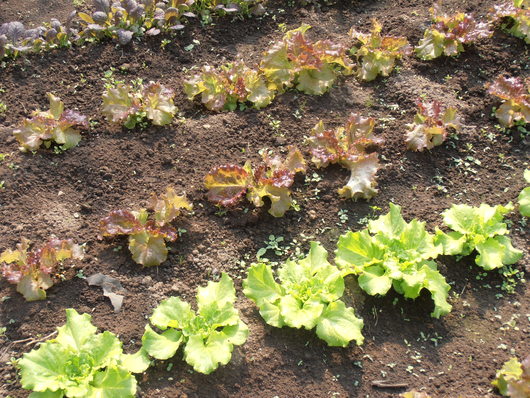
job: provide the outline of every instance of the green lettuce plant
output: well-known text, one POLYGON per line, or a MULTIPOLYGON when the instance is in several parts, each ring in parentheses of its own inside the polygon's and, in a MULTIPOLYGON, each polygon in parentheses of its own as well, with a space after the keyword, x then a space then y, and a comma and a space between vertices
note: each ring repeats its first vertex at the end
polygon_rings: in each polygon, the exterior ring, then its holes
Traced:
POLYGON ((260 69, 267 80, 269 89, 281 92, 292 87, 307 94, 320 95, 329 90, 339 74, 350 74, 353 66, 346 53, 348 47, 328 40, 321 40, 314 42, 305 37, 305 33, 311 26, 304 24, 298 28, 287 32, 281 41, 275 44, 263 55, 260 65, 260 69))
POLYGON ((142 123, 144 119, 150 120, 153 125, 163 126, 171 123, 177 111, 173 101, 175 94, 173 90, 165 87, 156 82, 151 82, 144 86, 141 81, 131 85, 119 83, 114 87, 108 87, 103 94, 103 102, 101 111, 111 122, 122 124, 129 129, 133 129, 137 124, 142 123))
POLYGON ((56 338, 42 343, 39 348, 25 354, 18 362, 21 378, 22 388, 33 390, 29 398, 52 398, 73 397, 96 398, 133 398, 136 394, 136 380, 132 373, 142 373, 149 367, 149 360, 146 354, 141 350, 134 354, 123 354, 121 341, 111 332, 96 333, 97 328, 91 324, 91 316, 87 314, 80 315, 74 309, 66 309, 66 324, 57 328, 58 333, 56 338))
POLYGON ((390 212, 369 223, 368 228, 358 232, 350 231, 339 237, 336 254, 336 264, 343 269, 343 275, 353 274, 358 276, 359 287, 371 295, 385 295, 392 286, 396 291, 408 298, 417 298, 424 287, 429 291, 434 301, 435 306, 431 316, 437 318, 450 312, 452 307, 447 301, 450 288, 444 277, 437 269, 436 264, 433 260, 441 253, 441 248, 435 245, 433 236, 425 230, 425 223, 415 219, 408 223, 402 218, 400 206, 390 203, 390 212))
POLYGON ((316 327, 316 334, 331 346, 340 346, 345 347, 354 339, 358 345, 363 343, 364 338, 361 333, 363 326, 363 321, 355 316, 353 308, 347 307, 344 302, 340 300, 344 291, 344 281, 340 271, 329 263, 327 259, 328 253, 318 242, 312 242, 309 253, 304 259, 296 260, 289 260, 278 269, 277 274, 280 283, 276 282, 270 265, 263 263, 256 264, 250 267, 247 278, 243 282, 244 294, 257 304, 260 314, 268 325, 280 328, 286 326, 310 330, 316 327))
POLYGON ((515 125, 530 123, 530 77, 524 81, 520 78, 515 77, 509 78, 502 76, 498 76, 494 82, 485 84, 489 94, 500 98, 504 102, 495 110, 495 115, 502 127, 509 128, 515 125))
POLYGON ((64 103, 57 97, 50 93, 47 93, 51 108, 47 111, 42 111, 38 110, 33 112, 32 117, 24 120, 22 126, 14 130, 13 134, 19 143, 21 151, 36 151, 43 144, 47 149, 54 143, 60 145, 63 150, 68 149, 77 145, 81 139, 81 134, 74 126, 88 127, 87 118, 79 113, 69 110, 64 111, 64 103))
POLYGON ((306 165, 302 154, 296 147, 291 146, 288 153, 284 159, 279 156, 270 156, 265 150, 262 155, 263 162, 253 168, 250 161, 246 162, 243 167, 235 165, 225 165, 214 168, 205 178, 205 186, 208 190, 207 197, 212 202, 225 207, 234 206, 244 196, 257 207, 263 206, 265 197, 269 198, 271 205, 269 213, 275 217, 282 217, 292 205, 292 201, 290 188, 294 181, 295 174, 299 172, 305 173, 306 165))
MULTIPOLYGON (((530 217, 530 186, 523 188, 518 197, 519 208, 520 214, 526 217, 530 217)), ((527 183, 530 184, 530 169, 526 169, 524 173, 524 177, 527 183)))
POLYGON ((473 16, 460 12, 450 16, 442 12, 441 7, 441 3, 436 3, 430 10, 433 20, 433 25, 424 32, 424 36, 420 41, 415 50, 418 57, 424 60, 431 60, 439 57, 442 55, 451 56, 455 56, 464 51, 464 44, 472 43, 480 39, 487 38, 492 35, 489 24, 484 22, 477 22, 473 16))
POLYGON ((431 102, 424 102, 419 98, 416 103, 418 107, 418 111, 415 116, 412 124, 407 124, 408 129, 405 140, 408 149, 416 151, 423 151, 425 148, 429 150, 436 146, 441 145, 445 140, 450 128, 460 132, 461 124, 455 107, 445 107, 441 103, 435 100, 431 102))
POLYGON ((510 238, 506 236, 509 232, 506 225, 503 221, 503 215, 515 209, 511 203, 506 206, 498 205, 493 207, 483 203, 478 207, 473 207, 465 204, 455 205, 442 213, 445 225, 454 230, 446 233, 436 228, 436 244, 442 246, 444 255, 456 255, 467 256, 476 250, 478 254, 474 262, 484 269, 489 270, 516 263, 523 255, 522 251, 515 249, 512 245, 510 238))
POLYGON ((143 349, 152 357, 163 360, 173 357, 180 346, 184 345, 184 360, 198 372, 208 374, 217 369, 219 365, 225 365, 230 361, 234 345, 241 345, 246 341, 248 334, 248 327, 240 318, 239 314, 234 305, 236 297, 233 281, 226 273, 223 273, 219 282, 209 282, 206 287, 199 287, 197 291, 197 311, 193 310, 189 303, 183 301, 178 297, 171 297, 163 301, 154 310, 150 320, 151 324, 163 332, 158 333, 147 324, 142 339, 143 349))
POLYGON ((503 396, 507 396, 513 398, 526 398, 530 397, 530 354, 521 363, 515 358, 511 358, 509 361, 505 362, 501 369, 496 374, 496 378, 492 383, 499 391, 503 396))
POLYGON ((0 256, 0 270, 2 275, 9 283, 16 284, 18 292, 22 294, 27 301, 31 301, 42 300, 46 298, 46 290, 54 284, 53 280, 50 275, 56 270, 59 264, 68 259, 82 259, 84 254, 83 247, 73 243, 73 240, 61 240, 52 238, 40 248, 34 247, 30 250, 30 246, 31 242, 26 238, 22 238, 21 243, 17 244, 16 250, 7 249, 0 256))
POLYGON ((102 236, 128 235, 129 249, 135 262, 144 266, 154 266, 159 265, 167 259, 168 250, 165 241, 175 241, 179 235, 177 230, 171 225, 172 221, 180 215, 182 209, 192 210, 192 204, 186 199, 185 195, 179 196, 172 187, 167 187, 166 192, 158 197, 153 193, 149 205, 152 210, 151 214, 147 209, 141 209, 137 211, 121 210, 111 211, 108 216, 100 220, 100 231, 102 236))
POLYGON ((367 81, 374 80, 379 74, 383 76, 388 76, 394 68, 397 59, 401 59, 403 56, 410 55, 412 49, 405 37, 381 36, 382 26, 375 18, 372 22, 373 26, 370 34, 360 33, 352 28, 348 35, 357 42, 351 49, 350 53, 356 57, 359 63, 359 67, 357 71, 357 76, 361 79, 367 81))
POLYGON ((359 198, 370 199, 377 193, 375 177, 379 167, 378 157, 377 153, 368 151, 375 148, 383 142, 381 138, 376 137, 372 134, 375 123, 374 118, 365 118, 356 113, 352 113, 345 125, 334 130, 326 130, 322 121, 318 122, 312 130, 309 140, 312 162, 319 168, 324 168, 331 164, 339 164, 351 172, 350 178, 347 184, 338 190, 339 195, 346 198, 351 198, 355 200, 359 198))

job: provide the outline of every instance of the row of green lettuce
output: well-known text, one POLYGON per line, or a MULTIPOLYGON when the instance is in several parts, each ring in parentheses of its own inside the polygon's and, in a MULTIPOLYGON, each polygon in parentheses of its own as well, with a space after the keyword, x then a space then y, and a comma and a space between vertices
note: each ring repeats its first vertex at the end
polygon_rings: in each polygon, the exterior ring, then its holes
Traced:
MULTIPOLYGON (((271 326, 314 329, 317 335, 330 346, 345 347, 353 340, 358 345, 363 343, 362 329, 365 324, 342 299, 345 289, 344 277, 356 275, 360 288, 370 295, 384 295, 392 288, 407 298, 416 299, 424 288, 431 294, 434 304, 433 317, 438 318, 452 311, 447 297, 450 287, 434 261, 440 255, 475 256, 475 263, 486 271, 516 263, 524 254, 512 246, 504 216, 514 206, 490 206, 483 204, 478 207, 455 205, 442 213, 447 232, 436 228, 434 235, 425 230, 425 223, 414 219, 408 223, 402 216, 400 206, 391 203, 389 212, 369 222, 368 227, 360 231, 348 231, 339 238, 335 254, 335 266, 328 261, 328 253, 320 243, 312 241, 306 257, 286 260, 275 272, 269 263, 261 262, 251 265, 243 284, 243 293, 256 304, 264 321, 271 326)), ((23 388, 33 390, 31 398, 68 397, 133 397, 136 392, 136 380, 132 373, 141 373, 150 366, 152 359, 166 360, 174 357, 182 345, 184 359, 197 372, 208 374, 230 361, 234 346, 245 344, 249 331, 235 306, 236 296, 233 280, 223 272, 219 280, 198 288, 196 298, 196 311, 179 297, 170 297, 162 301, 154 310, 144 331, 141 348, 135 354, 124 354, 120 340, 110 332, 97 333, 88 314, 79 315, 74 309, 67 309, 66 325, 59 327, 57 337, 26 354, 18 361, 23 388)))

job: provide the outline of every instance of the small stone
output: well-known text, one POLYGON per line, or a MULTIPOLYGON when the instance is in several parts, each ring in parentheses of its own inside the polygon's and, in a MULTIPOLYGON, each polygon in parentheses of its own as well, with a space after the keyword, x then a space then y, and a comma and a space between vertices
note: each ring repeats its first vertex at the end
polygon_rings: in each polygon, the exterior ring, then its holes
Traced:
POLYGON ((73 213, 73 215, 74 218, 79 218, 80 216, 81 215, 77 212, 73 213))
POLYGON ((59 191, 57 195, 60 196, 64 195, 64 192, 63 191, 59 191))

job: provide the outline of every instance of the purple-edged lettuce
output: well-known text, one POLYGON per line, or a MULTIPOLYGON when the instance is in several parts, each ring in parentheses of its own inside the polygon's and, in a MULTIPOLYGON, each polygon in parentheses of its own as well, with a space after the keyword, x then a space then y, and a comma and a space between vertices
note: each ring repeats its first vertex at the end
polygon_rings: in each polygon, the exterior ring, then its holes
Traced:
POLYGON ((46 290, 55 284, 50 276, 61 262, 67 259, 75 259, 79 260, 83 258, 83 248, 75 243, 71 240, 60 240, 53 238, 39 248, 34 247, 30 250, 30 240, 22 238, 21 243, 17 244, 17 249, 13 250, 9 249, 5 250, 0 256, 0 268, 2 276, 10 283, 17 285, 17 291, 22 294, 27 301, 31 301, 42 300, 46 298, 46 290))
POLYGON ((184 345, 184 359, 195 371, 205 374, 209 374, 217 369, 219 365, 226 365, 231 359, 233 347, 244 344, 248 335, 248 327, 241 319, 237 310, 234 305, 236 297, 233 281, 226 273, 223 273, 219 282, 209 282, 206 287, 199 287, 197 291, 197 311, 193 311, 190 304, 177 297, 171 297, 161 302, 154 310, 150 320, 151 324, 163 332, 158 333, 147 324, 142 339, 142 349, 156 359, 165 360, 174 356, 180 346, 184 345))
POLYGON ((530 397, 530 354, 521 363, 516 358, 512 358, 503 364, 502 368, 496 373, 496 378, 492 383, 499 391, 503 396, 507 396, 513 398, 526 398, 530 397))
POLYGON ((298 28, 287 32, 281 41, 275 44, 263 55, 260 65, 260 69, 267 81, 270 89, 280 92, 292 87, 307 94, 320 95, 329 90, 339 74, 347 74, 351 72, 353 66, 346 53, 348 47, 328 40, 321 40, 314 42, 306 38, 305 33, 311 26, 304 24, 298 28))
POLYGON ((113 123, 119 123, 130 129, 134 128, 136 125, 146 119, 150 120, 153 125, 163 126, 171 123, 178 108, 174 104, 173 99, 175 95, 173 90, 164 86, 157 82, 151 82, 146 85, 141 84, 137 85, 127 85, 120 83, 114 87, 110 87, 104 92, 103 97, 102 113, 113 123))
POLYGON ((249 68, 242 62, 238 62, 233 64, 228 64, 215 68, 208 65, 203 66, 201 72, 195 75, 184 82, 184 90, 190 100, 200 94, 202 102, 206 108, 215 111, 221 111, 225 110, 232 111, 236 109, 238 105, 246 102, 250 102, 254 108, 259 109, 266 106, 271 102, 275 95, 275 91, 269 89, 263 76, 259 71, 249 68))
POLYGON ((208 190, 207 196, 210 201, 222 206, 233 206, 246 195, 247 199, 257 207, 264 206, 263 198, 268 197, 272 203, 269 213, 275 217, 282 217, 287 210, 291 207, 292 201, 290 188, 294 181, 295 173, 300 172, 305 172, 306 168, 305 161, 301 153, 296 147, 291 146, 284 160, 279 156, 269 156, 266 152, 262 155, 264 161, 254 168, 248 160, 243 167, 235 165, 225 165, 214 168, 205 178, 205 185, 208 190))
POLYGON ((374 118, 365 118, 356 113, 352 113, 345 125, 334 130, 326 130, 322 121, 318 122, 312 131, 309 140, 313 163, 319 168, 326 167, 330 164, 339 164, 352 172, 347 184, 338 191, 342 197, 356 199, 360 198, 369 199, 377 194, 375 176, 379 167, 378 157, 377 153, 371 153, 367 151, 382 143, 382 139, 373 136, 373 130, 375 123, 374 118))
POLYGON ((442 12, 441 7, 441 3, 437 3, 430 9, 434 24, 424 32, 424 36, 420 41, 415 50, 418 57, 424 60, 431 60, 439 57, 442 55, 451 56, 455 56, 464 51, 464 44, 473 43, 481 39, 490 37, 492 34, 489 24, 485 22, 477 22, 473 16, 460 12, 450 16, 442 12))
POLYGON ((311 242, 311 247, 307 256, 299 260, 289 260, 278 269, 277 274, 280 283, 276 283, 271 266, 263 263, 255 264, 249 268, 247 277, 243 282, 244 294, 257 304, 260 314, 268 325, 280 328, 286 326, 310 330, 316 327, 317 336, 325 341, 330 346, 338 346, 345 347, 354 339, 359 346, 365 340, 362 335, 363 321, 355 316, 353 308, 349 307, 341 300, 345 287, 343 277, 338 269, 327 261, 328 252, 317 242, 311 242))
POLYGON ((182 209, 192 210, 192 206, 185 196, 179 196, 172 187, 167 187, 166 192, 158 197, 153 193, 149 205, 152 210, 151 214, 147 209, 141 209, 137 211, 119 210, 111 211, 108 216, 100 220, 100 231, 102 236, 128 235, 129 249, 135 262, 144 266, 154 266, 159 265, 167 259, 168 250, 165 241, 174 241, 179 237, 178 232, 170 223, 180 215, 182 209))
POLYGON ((130 373, 142 373, 147 369, 150 363, 145 351, 141 350, 134 354, 123 354, 121 341, 111 332, 96 333, 97 329, 91 322, 91 316, 87 314, 78 314, 75 309, 66 309, 66 324, 57 328, 57 337, 41 344, 39 348, 25 354, 18 362, 21 378, 22 388, 34 391, 29 397, 36 398, 51 398, 74 397, 97 398, 132 398, 136 396, 137 385, 136 378, 130 373))
POLYGON ((502 127, 509 128, 517 124, 523 124, 530 123, 530 77, 523 81, 521 78, 513 77, 508 78, 500 76, 492 83, 485 84, 489 94, 496 96, 504 101, 501 105, 494 113, 502 127))
POLYGON ((438 229, 436 231, 436 244, 443 248, 444 255, 456 255, 467 256, 476 250, 478 254, 474 262, 485 270, 490 270, 508 265, 514 264, 522 258, 523 252, 513 247, 510 239, 507 235, 509 232, 507 226, 503 221, 503 215, 515 209, 510 202, 507 206, 498 205, 493 207, 483 203, 478 207, 473 207, 465 204, 455 205, 442 213, 444 222, 452 231, 445 233, 438 229))
POLYGON ((489 14, 490 19, 494 22, 498 22, 500 20, 506 21, 508 32, 514 36, 525 40, 526 44, 530 44, 530 0, 512 0, 514 1, 502 3, 498 5, 494 5, 489 14))
POLYGON ((413 123, 406 125, 408 129, 405 140, 408 149, 416 151, 422 151, 425 149, 431 149, 435 146, 441 145, 445 140, 447 136, 449 127, 458 131, 462 128, 456 112, 456 108, 452 107, 445 108, 441 103, 435 100, 431 102, 424 102, 419 99, 417 101, 418 111, 415 116, 413 123))
POLYGON ((24 120, 21 126, 13 131, 13 134, 19 143, 21 151, 36 151, 42 144, 48 149, 53 142, 61 146, 61 149, 65 150, 77 145, 81 139, 81 134, 74 126, 88 127, 87 118, 79 113, 69 110, 64 111, 64 105, 60 98, 56 97, 52 93, 47 93, 50 104, 50 109, 46 111, 37 110, 32 113, 32 117, 24 120))
POLYGON ((430 315, 437 318, 450 312, 452 307, 447 301, 450 288, 444 277, 437 269, 437 264, 432 260, 442 253, 442 249, 434 244, 434 236, 426 231, 424 223, 415 219, 408 223, 403 218, 401 214, 401 207, 390 203, 390 212, 370 222, 368 228, 357 232, 350 231, 340 237, 337 245, 336 258, 337 265, 342 268, 344 275, 352 274, 358 276, 359 287, 371 295, 385 295, 392 286, 396 291, 408 298, 416 299, 423 289, 429 290, 434 302, 434 310, 430 315))
POLYGON ((375 18, 372 22, 373 26, 370 34, 360 33, 352 28, 349 33, 350 37, 357 42, 351 49, 350 53, 356 57, 359 63, 357 74, 360 79, 368 81, 374 80, 379 74, 383 76, 388 76, 394 68, 397 59, 401 59, 404 55, 410 55, 412 48, 405 37, 385 36, 381 36, 382 26, 375 18))

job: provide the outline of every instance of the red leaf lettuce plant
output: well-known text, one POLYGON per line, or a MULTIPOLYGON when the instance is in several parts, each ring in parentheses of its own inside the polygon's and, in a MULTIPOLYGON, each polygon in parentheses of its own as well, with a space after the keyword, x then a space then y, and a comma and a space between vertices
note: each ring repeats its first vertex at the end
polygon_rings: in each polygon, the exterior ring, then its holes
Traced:
POLYGON ((263 197, 268 197, 272 203, 269 213, 275 217, 282 217, 287 210, 292 206, 292 201, 290 188, 294 181, 294 177, 297 172, 305 172, 306 168, 305 160, 299 150, 295 147, 290 147, 287 155, 284 160, 279 156, 271 156, 265 151, 262 156, 263 162, 256 167, 252 167, 251 162, 247 161, 243 167, 231 164, 217 167, 205 176, 205 185, 208 190, 207 196, 210 201, 222 206, 233 206, 244 196, 258 208, 264 205, 263 197))
POLYGON ((17 244, 16 250, 7 249, 0 256, 1 272, 3 277, 9 282, 17 285, 17 291, 22 294, 27 301, 31 301, 42 300, 46 298, 46 290, 55 284, 50 276, 61 262, 70 258, 79 260, 83 258, 83 249, 80 245, 74 244, 72 240, 60 240, 52 238, 40 248, 33 247, 30 251, 30 242, 27 238, 22 238, 21 243, 17 244))
POLYGON ((510 78, 500 76, 492 83, 485 84, 489 94, 496 96, 503 100, 502 105, 494 112, 502 127, 509 128, 515 125, 521 124, 523 125, 530 122, 530 77, 523 81, 522 79, 514 77, 510 78))
POLYGON ((507 21, 506 27, 508 28, 508 32, 514 36, 525 40, 526 44, 530 44, 530 0, 512 0, 514 1, 502 3, 498 5, 494 5, 489 14, 490 19, 493 22, 497 22, 501 20, 507 21))
POLYGON ((101 236, 129 235, 129 249, 135 262, 144 266, 154 266, 159 265, 167 259, 168 250, 164 241, 174 241, 179 237, 178 232, 170 223, 181 214, 181 209, 192 210, 192 204, 183 196, 177 195, 172 187, 168 187, 165 194, 158 197, 153 193, 149 205, 153 213, 149 213, 147 209, 141 209, 137 211, 119 210, 111 211, 108 216, 100 221, 101 236))

